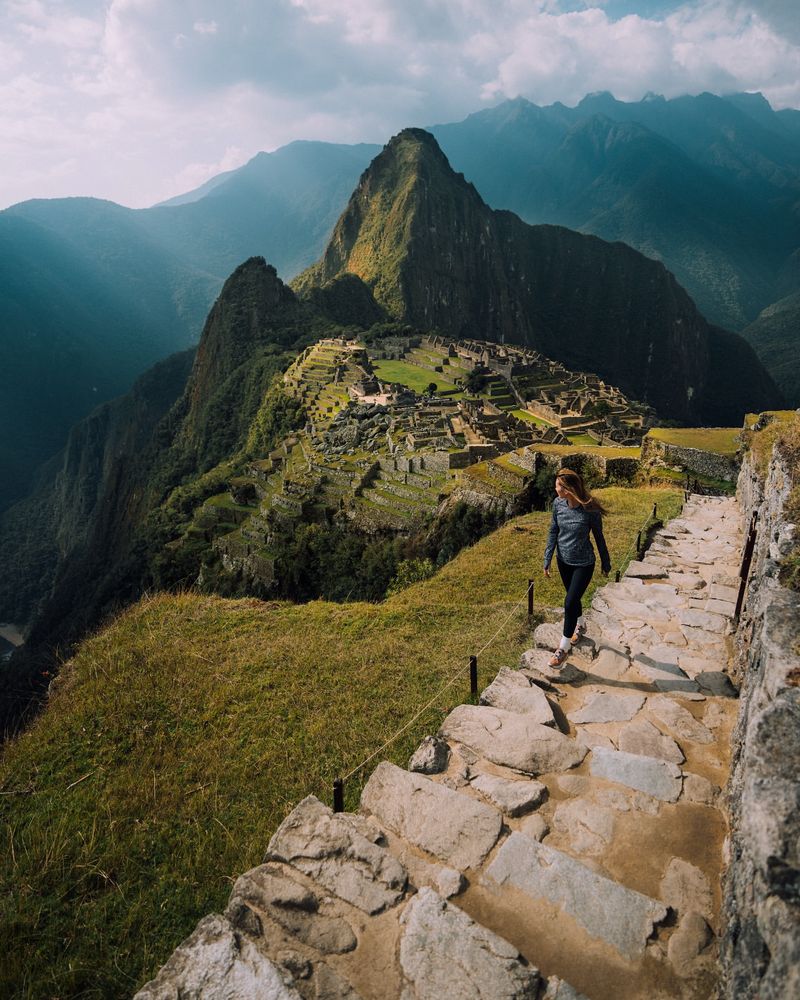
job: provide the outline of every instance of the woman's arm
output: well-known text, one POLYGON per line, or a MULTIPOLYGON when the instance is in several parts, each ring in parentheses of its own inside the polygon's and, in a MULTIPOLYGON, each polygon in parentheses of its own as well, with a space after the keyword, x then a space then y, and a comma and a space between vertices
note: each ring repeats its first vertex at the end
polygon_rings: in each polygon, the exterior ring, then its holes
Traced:
POLYGON ((556 501, 553 501, 552 516, 544 556, 544 570, 546 575, 549 575, 549 568, 556 548, 559 530, 556 512, 556 501))
POLYGON ((605 539, 604 538, 602 526, 602 515, 596 511, 592 512, 591 523, 591 530, 594 536, 601 563, 601 569, 604 574, 610 573, 611 567, 611 562, 605 539))

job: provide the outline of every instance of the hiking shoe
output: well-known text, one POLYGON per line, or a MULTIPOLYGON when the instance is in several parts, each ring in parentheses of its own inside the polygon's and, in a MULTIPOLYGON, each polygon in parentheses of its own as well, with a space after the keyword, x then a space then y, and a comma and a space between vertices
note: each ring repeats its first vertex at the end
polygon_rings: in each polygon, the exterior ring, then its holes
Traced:
POLYGON ((566 660, 568 655, 568 650, 559 647, 554 653, 549 662, 548 666, 555 668, 560 668, 566 660))
POLYGON ((577 624, 575 631, 571 638, 571 643, 574 644, 578 643, 585 634, 586 632, 586 626, 583 624, 577 624))

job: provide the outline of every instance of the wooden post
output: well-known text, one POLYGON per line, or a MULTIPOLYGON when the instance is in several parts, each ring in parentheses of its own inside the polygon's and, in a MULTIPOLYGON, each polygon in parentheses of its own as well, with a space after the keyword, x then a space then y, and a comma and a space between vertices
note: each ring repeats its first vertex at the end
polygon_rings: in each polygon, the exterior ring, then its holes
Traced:
POLYGON ((530 578, 528 581, 528 591, 527 595, 528 601, 528 614, 529 618, 533 616, 534 608, 534 581, 530 578))
POLYGON ((620 572, 618 569, 615 574, 615 582, 618 583, 620 582, 620 572))
POLYGON ((343 795, 344 785, 342 778, 336 778, 333 783, 333 811, 336 813, 340 813, 344 811, 344 799, 343 795))
POLYGON ((653 506, 652 517, 655 519, 657 516, 657 505, 655 502, 653 506))
POLYGON ((470 656, 470 689, 471 695, 477 695, 478 691, 477 656, 470 656))

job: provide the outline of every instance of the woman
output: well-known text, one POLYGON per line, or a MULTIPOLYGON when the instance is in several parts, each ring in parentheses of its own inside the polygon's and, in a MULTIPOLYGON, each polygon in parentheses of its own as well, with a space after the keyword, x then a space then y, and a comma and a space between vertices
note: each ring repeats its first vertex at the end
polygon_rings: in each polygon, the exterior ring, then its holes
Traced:
POLYGON ((589 536, 593 534, 600 558, 602 574, 609 575, 611 563, 602 528, 602 515, 607 512, 598 501, 591 496, 579 474, 563 467, 557 473, 555 483, 556 498, 553 503, 553 514, 544 557, 544 575, 550 578, 550 566, 553 555, 557 550, 557 565, 566 590, 564 626, 561 642, 550 661, 550 667, 561 667, 569 654, 571 644, 577 642, 586 628, 577 624, 582 611, 581 599, 589 584, 595 568, 595 554, 589 536))

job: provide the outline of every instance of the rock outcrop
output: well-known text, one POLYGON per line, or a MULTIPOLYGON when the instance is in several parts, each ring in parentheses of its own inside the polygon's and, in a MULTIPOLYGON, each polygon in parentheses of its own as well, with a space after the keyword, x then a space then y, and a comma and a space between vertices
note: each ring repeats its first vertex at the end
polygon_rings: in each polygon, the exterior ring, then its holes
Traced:
POLYGON ((779 565, 798 529, 787 522, 784 507, 793 479, 785 458, 775 452, 764 481, 748 455, 738 482, 748 524, 756 514, 757 538, 749 586, 741 617, 733 678, 741 687, 741 711, 733 737, 734 760, 729 789, 731 828, 731 860, 725 881, 723 908, 726 929, 721 943, 725 998, 788 998, 800 994, 800 735, 800 594, 781 585, 778 576, 779 565))

